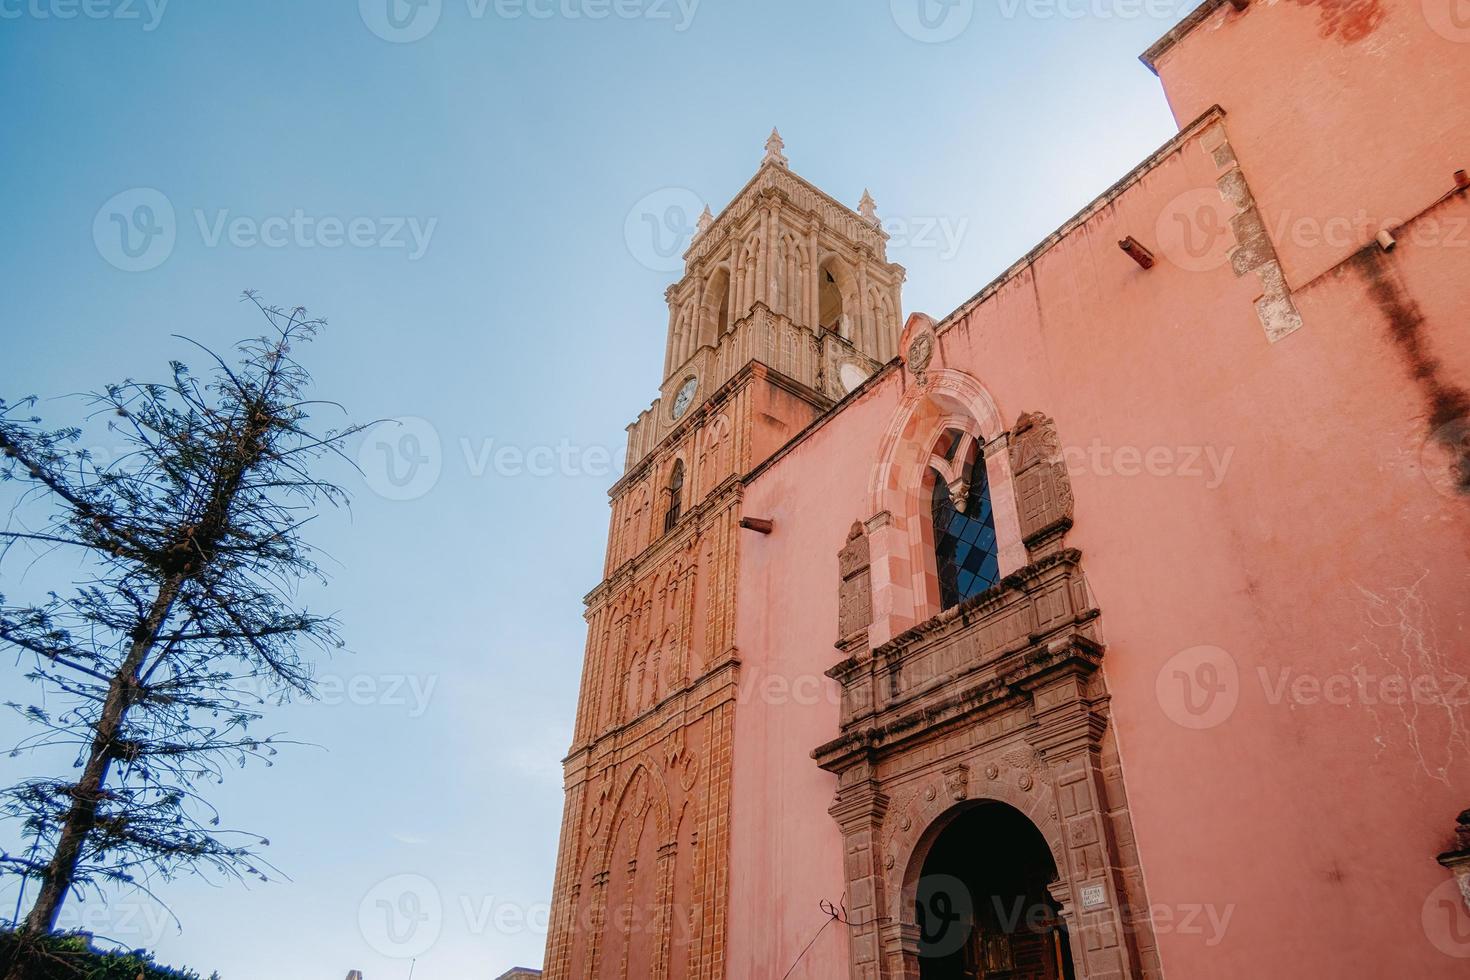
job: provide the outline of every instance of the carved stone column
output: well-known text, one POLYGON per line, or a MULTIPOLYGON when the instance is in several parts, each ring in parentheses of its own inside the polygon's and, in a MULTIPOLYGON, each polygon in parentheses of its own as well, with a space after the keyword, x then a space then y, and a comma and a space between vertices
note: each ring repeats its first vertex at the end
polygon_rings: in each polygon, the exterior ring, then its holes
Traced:
POLYGON ((851 977, 855 980, 876 980, 889 975, 881 968, 885 929, 889 924, 886 916, 880 832, 889 801, 878 789, 866 765, 859 765, 839 777, 840 783, 852 779, 852 784, 839 787, 837 798, 829 812, 837 822, 843 835, 844 868, 848 889, 850 924, 851 977))
POLYGON ((1070 901, 1062 903, 1074 910, 1067 921, 1080 976, 1093 980, 1135 980, 1144 976, 1125 912, 1127 906, 1117 843, 1108 812, 1100 743, 1108 721, 1096 702, 1107 698, 1092 695, 1092 683, 1096 666, 1083 650, 1070 649, 1073 640, 1046 651, 1057 660, 1056 670, 1047 674, 1033 687, 1034 715, 1039 728, 1033 742, 1048 766, 1055 789, 1064 838, 1066 869, 1059 869, 1070 886, 1070 901))
POLYGON ((754 271, 756 279, 755 300, 770 305, 769 276, 770 237, 772 222, 771 207, 767 204, 762 206, 759 224, 760 243, 756 253, 756 267, 754 271))

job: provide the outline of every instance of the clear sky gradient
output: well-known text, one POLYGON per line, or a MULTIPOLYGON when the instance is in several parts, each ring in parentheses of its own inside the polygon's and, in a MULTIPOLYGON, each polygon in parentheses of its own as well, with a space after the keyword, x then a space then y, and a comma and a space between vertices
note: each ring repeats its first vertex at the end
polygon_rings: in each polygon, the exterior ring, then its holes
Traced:
MULTIPOLYGON (((0 394, 57 396, 125 377, 162 377, 169 358, 199 359, 173 332, 219 347, 261 328, 241 289, 327 317, 332 327, 304 356, 324 396, 346 404, 354 420, 411 419, 353 443, 366 476, 341 468, 355 503, 312 531, 336 577, 310 601, 340 613, 351 652, 323 663, 324 701, 275 710, 261 727, 314 745, 285 751, 274 768, 237 770, 213 793, 228 822, 271 838, 270 858, 290 880, 248 887, 187 879, 156 884, 182 929, 156 903, 131 897, 71 908, 65 920, 227 980, 338 980, 355 967, 372 980, 405 978, 417 952, 416 980, 488 980, 513 964, 540 964, 561 807, 560 760, 569 743, 584 639, 581 599, 601 578, 608 488, 621 468, 623 428, 657 393, 664 347, 669 244, 705 201, 717 212, 756 170, 770 127, 780 125, 794 170, 853 207, 869 187, 895 238, 889 257, 909 268, 904 312, 948 313, 1167 139, 1175 131, 1157 82, 1136 56, 1181 18, 1192 0, 921 0, 824 0, 424 0, 154 0, 0 0, 0 215, 0 394), (414 939, 384 925, 389 914, 420 923, 414 939)), ((0 589, 13 596, 55 585, 55 567, 6 563, 0 589)), ((26 696, 14 658, 0 662, 0 700, 26 696)), ((4 781, 42 771, 46 759, 0 759, 4 781)), ((42 402, 48 420, 71 422, 81 406, 65 399, 42 402)), ((0 825, 0 845, 15 847, 17 828, 0 825)), ((0 738, 10 745, 20 727, 4 718, 0 738)))

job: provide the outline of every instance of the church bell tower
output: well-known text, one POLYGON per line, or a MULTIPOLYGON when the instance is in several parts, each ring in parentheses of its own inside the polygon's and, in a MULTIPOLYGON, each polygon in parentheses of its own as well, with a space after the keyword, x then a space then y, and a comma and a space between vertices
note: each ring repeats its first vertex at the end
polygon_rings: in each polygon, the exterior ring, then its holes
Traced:
POLYGON ((564 762, 566 794, 546 958, 547 978, 724 978, 727 899, 733 716, 738 707, 741 663, 735 609, 742 536, 771 531, 741 507, 745 477, 897 354, 904 270, 889 261, 874 202, 867 192, 854 212, 791 171, 779 134, 773 131, 760 169, 718 217, 706 211, 685 257, 685 276, 667 290, 669 318, 660 397, 629 426, 626 473, 610 491, 612 514, 603 581, 585 598, 588 635, 573 744, 564 762))

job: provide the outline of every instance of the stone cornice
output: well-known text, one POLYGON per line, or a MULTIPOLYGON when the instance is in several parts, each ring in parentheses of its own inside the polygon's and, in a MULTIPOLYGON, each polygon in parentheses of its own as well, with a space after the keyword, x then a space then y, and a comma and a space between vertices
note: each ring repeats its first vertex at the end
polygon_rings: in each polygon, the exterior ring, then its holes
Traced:
POLYGON ((874 658, 888 657, 902 653, 904 649, 934 634, 946 635, 956 629, 956 623, 963 627, 1003 611, 1009 603, 1008 596, 1014 593, 1028 594, 1037 583, 1052 569, 1060 565, 1077 566, 1081 557, 1080 550, 1066 549, 1017 570, 986 591, 944 612, 892 639, 872 652, 874 658))
POLYGON ((1097 610, 1077 600, 1084 594, 1078 552, 1070 548, 1048 556, 1007 577, 994 588, 896 637, 872 652, 858 651, 826 672, 843 685, 845 700, 868 705, 847 720, 839 737, 817 748, 812 755, 825 770, 842 771, 864 755, 895 750, 914 738, 932 737, 935 732, 1003 706, 1024 701, 1037 689, 1066 674, 1092 674, 1102 662, 1102 647, 1095 634, 1097 610), (925 658, 956 644, 970 644, 957 669, 922 677, 925 658), (1039 602, 1051 596, 1067 596, 1067 612, 1041 622, 1036 612, 1039 602), (921 676, 900 690, 897 682, 918 664, 921 676))
POLYGON ((750 360, 708 397, 698 404, 631 468, 608 489, 608 497, 615 498, 647 473, 668 446, 681 440, 724 406, 741 388, 755 380, 765 380, 778 387, 805 400, 825 413, 834 403, 824 395, 758 360, 750 360))
POLYGON ((683 727, 688 712, 692 709, 701 713, 707 713, 735 699, 741 662, 737 651, 731 650, 721 657, 708 671, 668 695, 656 704, 627 721, 572 747, 562 762, 569 774, 585 761, 580 756, 589 760, 610 745, 614 748, 627 741, 637 741, 669 724, 683 727))
POLYGON ((594 611, 593 607, 609 593, 629 584, 645 569, 659 564, 671 555, 687 548, 691 540, 698 540, 706 530, 709 517, 726 510, 743 498, 744 486, 739 477, 731 475, 724 480, 687 511, 673 530, 662 535, 641 552, 614 568, 597 586, 584 596, 585 616, 590 617, 594 611))

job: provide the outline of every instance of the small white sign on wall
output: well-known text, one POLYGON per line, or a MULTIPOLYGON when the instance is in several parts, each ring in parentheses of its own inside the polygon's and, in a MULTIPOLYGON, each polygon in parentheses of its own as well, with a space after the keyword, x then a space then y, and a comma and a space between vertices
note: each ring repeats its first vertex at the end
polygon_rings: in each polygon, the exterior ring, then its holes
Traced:
POLYGON ((1104 886, 1100 884, 1084 885, 1081 890, 1082 905, 1084 909, 1094 909, 1106 905, 1106 894, 1104 886))

